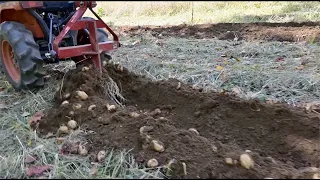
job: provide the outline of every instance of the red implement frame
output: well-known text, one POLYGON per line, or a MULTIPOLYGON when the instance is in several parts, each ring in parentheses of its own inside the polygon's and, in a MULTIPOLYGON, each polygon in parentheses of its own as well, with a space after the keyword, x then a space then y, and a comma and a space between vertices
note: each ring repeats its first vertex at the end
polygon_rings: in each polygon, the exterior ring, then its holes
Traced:
POLYGON ((110 51, 118 48, 119 46, 118 36, 110 29, 108 25, 104 23, 102 19, 91 9, 96 6, 95 1, 76 1, 75 5, 79 8, 64 27, 63 29, 53 42, 53 49, 58 54, 56 54, 59 59, 68 58, 79 56, 83 56, 85 55, 91 57, 94 64, 96 68, 97 68, 102 72, 101 60, 100 55, 103 51, 110 51), (90 44, 68 47, 59 47, 59 44, 65 35, 71 30, 79 30, 81 29, 88 29, 90 36, 90 44), (97 28, 105 28, 111 33, 113 37, 113 41, 99 43, 97 39, 97 28), (83 15, 88 8, 89 8, 92 13, 99 19, 97 20, 79 20, 83 15))

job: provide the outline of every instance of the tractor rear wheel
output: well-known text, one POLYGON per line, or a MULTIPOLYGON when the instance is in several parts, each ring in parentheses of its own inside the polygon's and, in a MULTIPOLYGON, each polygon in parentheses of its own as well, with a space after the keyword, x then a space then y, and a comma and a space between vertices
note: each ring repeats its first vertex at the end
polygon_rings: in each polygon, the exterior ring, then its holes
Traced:
POLYGON ((44 79, 43 77, 45 74, 43 67, 43 61, 41 57, 38 44, 34 40, 32 32, 27 29, 23 24, 9 21, 6 21, 0 24, 0 57, 3 71, 6 75, 8 80, 16 90, 36 88, 37 87, 42 87, 44 84, 44 79))

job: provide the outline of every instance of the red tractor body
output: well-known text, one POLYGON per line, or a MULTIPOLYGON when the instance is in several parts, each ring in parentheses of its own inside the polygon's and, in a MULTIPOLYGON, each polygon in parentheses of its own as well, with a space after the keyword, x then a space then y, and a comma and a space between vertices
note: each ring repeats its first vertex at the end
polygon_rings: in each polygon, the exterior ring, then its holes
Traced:
POLYGON ((39 65, 42 65, 39 59, 39 53, 43 62, 56 62, 66 59, 73 59, 76 63, 86 59, 91 59, 96 68, 102 71, 102 62, 103 54, 118 48, 120 46, 118 37, 106 23, 94 12, 93 8, 97 6, 96 1, 58 1, 54 2, 44 1, 2 1, 0 5, 0 23, 1 21, 0 38, 1 42, 7 42, 8 48, 5 43, 1 48, 1 64, 9 80, 14 86, 17 89, 33 87, 34 83, 39 85, 44 83, 36 83, 41 77, 42 72, 37 74, 30 75, 30 72, 26 73, 27 62, 33 63, 37 65, 38 71, 42 71, 39 65), (25 32, 21 38, 29 39, 29 32, 32 33, 33 41, 38 45, 38 49, 34 45, 27 46, 27 42, 16 45, 14 41, 15 32, 8 31, 13 25, 13 29, 21 28, 20 32, 25 32), (19 54, 22 48, 21 46, 25 46, 30 52, 33 56, 19 59, 19 54), (84 13, 89 9, 94 14, 97 19, 83 17, 84 13), (112 35, 113 39, 111 40, 108 39, 108 33, 112 35), (11 51, 13 57, 9 59, 10 53, 5 51, 11 51), (23 76, 29 76, 24 78, 23 76))

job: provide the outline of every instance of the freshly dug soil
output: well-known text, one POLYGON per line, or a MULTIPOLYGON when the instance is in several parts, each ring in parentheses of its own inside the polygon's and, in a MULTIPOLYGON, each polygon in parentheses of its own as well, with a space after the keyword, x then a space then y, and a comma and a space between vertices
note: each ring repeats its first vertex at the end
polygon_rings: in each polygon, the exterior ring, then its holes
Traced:
POLYGON ((295 42, 303 41, 316 42, 320 41, 320 22, 308 22, 298 23, 294 22, 282 23, 268 23, 262 22, 260 23, 229 23, 207 24, 203 24, 188 26, 189 25, 169 26, 125 26, 121 27, 121 32, 127 34, 134 36, 135 35, 141 35, 147 32, 151 32, 154 36, 160 37, 159 35, 163 36, 186 37, 190 37, 202 39, 205 38, 217 38, 221 40, 233 40, 236 38, 239 40, 251 41, 258 40, 273 41, 277 41, 284 42, 282 41, 295 42))
POLYGON ((315 170, 307 167, 314 167, 319 168, 320 156, 319 117, 315 114, 307 114, 298 109, 291 109, 283 105, 268 105, 253 101, 246 101, 227 95, 216 93, 205 93, 172 79, 165 81, 154 82, 149 79, 132 74, 125 69, 121 70, 113 65, 107 65, 101 78, 97 71, 92 69, 86 73, 78 69, 70 71, 65 76, 61 94, 71 93, 70 104, 64 107, 60 106, 62 99, 59 90, 56 95, 56 106, 48 111, 44 119, 40 122, 39 129, 40 133, 44 135, 50 132, 55 133, 61 124, 67 124, 69 119, 67 117, 74 103, 81 103, 83 107, 75 112, 73 119, 77 121, 82 129, 95 131, 86 137, 90 143, 89 153, 94 154, 101 150, 114 149, 120 150, 131 149, 138 162, 146 165, 147 161, 152 158, 158 159, 159 165, 167 165, 171 159, 177 160, 171 166, 172 171, 169 178, 304 178, 312 178, 315 170), (126 100, 123 107, 118 106, 116 112, 109 112, 105 104, 116 104, 104 93, 106 89, 100 85, 107 81, 107 75, 111 77, 122 90, 122 94, 126 100), (254 161, 254 166, 251 170, 243 168, 239 162, 239 156, 247 151, 254 161), (151 149, 150 140, 158 140, 164 147, 164 152, 157 152, 151 149), (75 94, 76 90, 83 90, 89 95, 89 99, 82 101, 77 99, 75 94), (238 162, 231 166, 225 162, 225 158, 231 158, 238 162), (93 104, 97 106, 93 111, 88 111, 88 107, 93 104), (139 117, 130 117, 131 112, 139 113, 139 117), (148 126, 141 135, 140 128, 144 126, 148 126), (194 127, 199 133, 187 130, 194 127), (183 169, 182 163, 186 164, 186 175, 183 169))

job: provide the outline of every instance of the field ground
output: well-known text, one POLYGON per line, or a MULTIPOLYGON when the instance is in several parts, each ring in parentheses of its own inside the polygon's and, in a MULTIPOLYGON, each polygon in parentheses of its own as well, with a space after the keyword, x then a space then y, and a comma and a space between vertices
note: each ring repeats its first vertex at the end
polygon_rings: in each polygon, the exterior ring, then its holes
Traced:
POLYGON ((309 178, 319 176, 320 146, 319 142, 320 108, 316 104, 320 97, 319 23, 308 23, 303 26, 296 24, 278 24, 276 28, 269 24, 238 24, 198 25, 188 28, 184 25, 176 27, 122 27, 115 31, 120 34, 122 47, 112 54, 114 63, 118 63, 125 67, 108 64, 104 76, 99 77, 93 69, 86 73, 74 68, 74 63, 62 63, 58 65, 47 65, 46 86, 37 92, 15 92, 2 74, 0 77, 1 91, 0 95, 1 121, 0 138, 2 145, 0 152, 0 178, 7 178, 161 178, 165 176, 183 178, 309 178), (80 126, 66 136, 56 132, 59 126, 68 122, 67 116, 76 120, 80 126), (239 155, 246 152, 254 161, 254 167, 248 170, 239 165, 239 155), (35 113, 41 111, 45 114, 35 132, 28 123, 35 113), (86 101, 79 101, 73 92, 80 89, 87 92, 90 98, 86 101), (153 139, 165 148, 164 152, 156 152, 149 146, 153 139), (145 168, 146 161, 152 158, 157 159, 160 165, 156 168, 145 168), (61 106, 60 94, 72 93, 68 105, 61 106), (74 149, 82 145, 89 150, 89 156, 80 156, 74 149), (105 161, 97 163, 95 155, 102 150, 107 150, 105 161), (109 112, 104 105, 118 102, 117 112, 109 112), (79 103, 84 107, 69 115, 74 103, 79 103), (88 106, 93 104, 97 107, 92 111, 88 111, 88 106), (224 158, 231 158, 233 165, 227 164, 224 158), (306 108, 310 103, 314 104, 306 113, 306 108), (44 172, 32 176, 28 173, 44 172), (173 171, 168 171, 168 162, 172 162, 169 168, 173 171), (194 127, 198 132, 187 130, 194 127), (136 112, 139 116, 133 116, 131 112, 136 112), (59 137, 64 137, 60 143, 59 137))

